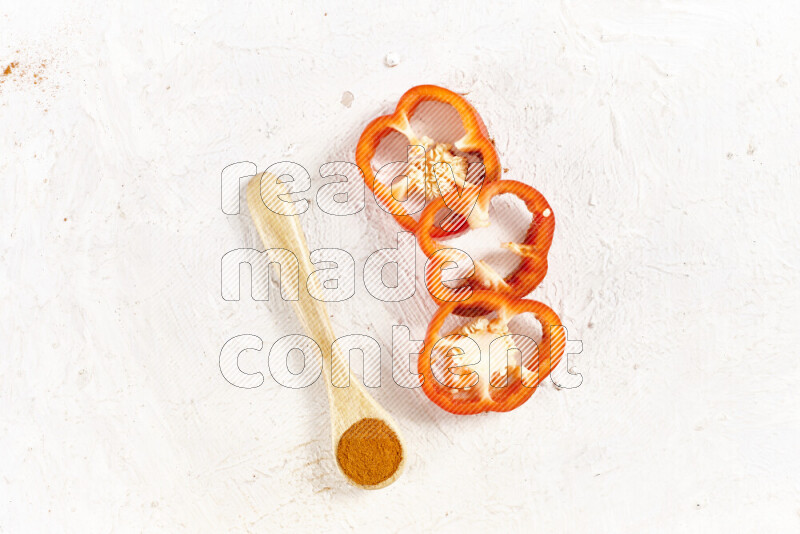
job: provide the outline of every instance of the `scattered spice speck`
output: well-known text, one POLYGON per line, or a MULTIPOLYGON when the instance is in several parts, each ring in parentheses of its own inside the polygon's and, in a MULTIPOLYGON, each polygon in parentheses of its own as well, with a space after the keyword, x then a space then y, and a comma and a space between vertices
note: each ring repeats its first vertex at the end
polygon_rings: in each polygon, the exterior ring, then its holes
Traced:
MULTIPOLYGON (((47 91, 45 86, 47 78, 45 75, 49 60, 42 60, 38 59, 32 62, 25 62, 17 59, 7 64, 5 67, 0 66, 0 83, 5 84, 13 84, 19 87, 29 83, 29 86, 38 86, 43 93, 47 91)), ((43 103, 37 99, 37 103, 43 103)))

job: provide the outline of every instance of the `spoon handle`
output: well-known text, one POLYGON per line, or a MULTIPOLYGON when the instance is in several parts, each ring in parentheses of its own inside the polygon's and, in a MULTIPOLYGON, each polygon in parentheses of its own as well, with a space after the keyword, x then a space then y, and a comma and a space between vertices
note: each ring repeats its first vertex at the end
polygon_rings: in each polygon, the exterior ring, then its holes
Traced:
POLYGON ((296 314, 307 334, 319 344, 326 362, 330 364, 330 347, 335 339, 325 303, 312 297, 307 288, 312 289, 320 287, 310 260, 307 242, 293 204, 282 202, 280 207, 289 214, 279 214, 267 207, 263 199, 277 198, 288 193, 285 185, 277 181, 277 177, 270 175, 258 175, 249 182, 247 189, 247 202, 257 230, 265 246, 272 249, 283 249, 292 253, 297 258, 297 273, 290 268, 291 262, 284 262, 281 266, 281 278, 287 280, 287 288, 292 293, 297 292, 298 300, 292 301, 296 314))
MULTIPOLYGON (((249 182, 247 189, 247 200, 251 214, 264 245, 272 249, 280 248, 291 252, 297 257, 298 273, 288 272, 285 277, 282 264, 281 277, 288 280, 287 288, 298 293, 298 300, 292 302, 296 313, 306 332, 319 346, 322 352, 326 386, 331 406, 333 442, 351 425, 365 416, 374 416, 389 420, 390 416, 350 375, 349 358, 333 348, 335 337, 325 303, 314 298, 305 287, 295 287, 305 281, 312 290, 319 287, 319 282, 310 260, 308 246, 298 216, 293 210, 294 205, 282 201, 278 208, 287 215, 277 213, 265 205, 264 199, 277 199, 279 195, 287 194, 286 187, 272 175, 258 175, 249 182), (348 384, 348 387, 337 387, 332 384, 348 384)), ((287 267, 290 262, 283 262, 287 267)))

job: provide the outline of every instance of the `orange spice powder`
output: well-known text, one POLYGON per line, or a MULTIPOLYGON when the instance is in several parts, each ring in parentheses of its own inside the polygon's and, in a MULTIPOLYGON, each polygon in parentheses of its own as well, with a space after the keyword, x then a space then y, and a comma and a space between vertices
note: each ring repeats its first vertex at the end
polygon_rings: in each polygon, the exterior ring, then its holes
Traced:
POLYGON ((373 418, 366 418, 358 421, 345 431, 342 435, 337 446, 336 454, 338 463, 345 475, 357 484, 369 486, 378 484, 390 478, 397 470, 403 458, 403 450, 399 439, 395 432, 382 420, 373 418))
POLYGON ((8 64, 3 72, 3 75, 6 76, 10 75, 12 72, 12 70, 18 67, 18 62, 13 62, 9 64, 8 64))

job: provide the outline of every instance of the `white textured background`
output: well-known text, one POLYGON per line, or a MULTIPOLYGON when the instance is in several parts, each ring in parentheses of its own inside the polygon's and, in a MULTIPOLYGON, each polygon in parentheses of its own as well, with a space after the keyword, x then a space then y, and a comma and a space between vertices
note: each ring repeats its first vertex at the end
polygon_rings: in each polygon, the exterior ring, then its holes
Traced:
MULTIPOLYGON (((800 196, 800 7, 797 2, 541 2, 502 6, 481 2, 464 9, 427 2, 366 3, 348 12, 329 2, 294 8, 257 2, 194 2, 83 3, 5 2, 0 3, 0 73, 11 61, 20 63, 0 84, 0 532, 263 532, 293 525, 329 529, 337 525, 416 533, 422 526, 444 531, 497 526, 571 532, 715 531, 796 532, 800 529, 800 431, 797 352, 800 291, 797 202, 800 196), (322 162, 353 155, 357 136, 368 120, 391 109, 402 92, 418 83, 436 83, 467 94, 495 137, 507 176, 533 184, 547 196, 558 218, 548 277, 533 296, 553 306, 585 349, 574 361, 585 382, 574 391, 545 387, 515 413, 461 418, 446 415, 417 392, 390 386, 391 323, 406 322, 419 340, 427 318, 411 303, 380 305, 359 286, 354 299, 330 307, 337 333, 370 333, 384 344, 384 385, 375 395, 397 418, 412 449, 405 475, 387 490, 366 493, 346 486, 333 468, 323 384, 300 391, 283 390, 270 377, 260 389, 239 390, 222 379, 217 361, 224 341, 237 334, 256 334, 267 343, 300 329, 282 302, 224 302, 220 296, 220 257, 230 249, 259 245, 247 214, 226 217, 220 210, 220 171, 229 163, 250 159, 262 168, 283 158, 301 162, 318 182, 322 162), (403 59, 394 69, 382 62, 391 51, 403 59), (341 103, 346 90, 355 97, 349 108, 341 103)), ((357 216, 335 219, 313 208, 303 220, 311 246, 339 246, 353 253, 359 270, 370 251, 393 244, 395 228, 372 206, 357 216)), ((267 371, 264 356, 247 365, 267 371)))

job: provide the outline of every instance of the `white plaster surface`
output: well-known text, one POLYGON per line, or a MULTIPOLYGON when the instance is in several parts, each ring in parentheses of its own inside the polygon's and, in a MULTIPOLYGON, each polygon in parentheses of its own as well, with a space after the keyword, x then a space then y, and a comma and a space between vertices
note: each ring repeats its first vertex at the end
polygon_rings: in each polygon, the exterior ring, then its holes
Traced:
MULTIPOLYGON (((20 63, 0 86, 0 532, 267 532, 301 526, 302 530, 456 531, 643 532, 798 532, 800 528, 800 431, 797 352, 800 311, 800 225, 800 6, 796 1, 660 2, 591 1, 447 4, 402 2, 343 8, 334 3, 193 2, 1 2, 0 67, 20 63), (385 490, 369 493, 347 486, 334 469, 323 384, 299 391, 283 389, 268 376, 265 353, 243 357, 242 367, 267 374, 263 387, 236 389, 221 377, 218 353, 227 339, 240 334, 258 335, 268 347, 281 335, 301 332, 284 302, 224 301, 220 295, 220 257, 230 249, 260 246, 248 215, 227 216, 220 210, 220 172, 227 164, 248 159, 264 167, 285 158, 300 162, 320 185, 317 169, 325 161, 353 158, 356 139, 369 119, 390 110, 406 88, 432 82, 466 94, 485 119, 510 177, 528 182, 544 193, 558 218, 548 277, 532 295, 555 309, 584 350, 570 362, 584 377, 580 388, 560 390, 549 384, 513 413, 459 418, 440 411, 417 390, 400 389, 391 379, 391 324, 407 324, 419 340, 433 308, 425 297, 394 304, 379 304, 358 281, 354 298, 329 307, 337 333, 370 334, 383 344, 383 386, 374 395, 395 415, 411 450, 403 478, 385 490)), ((361 214, 337 219, 320 212, 313 203, 303 222, 311 247, 337 246, 352 252, 359 270, 371 251, 394 244, 396 228, 371 202, 361 214)))

